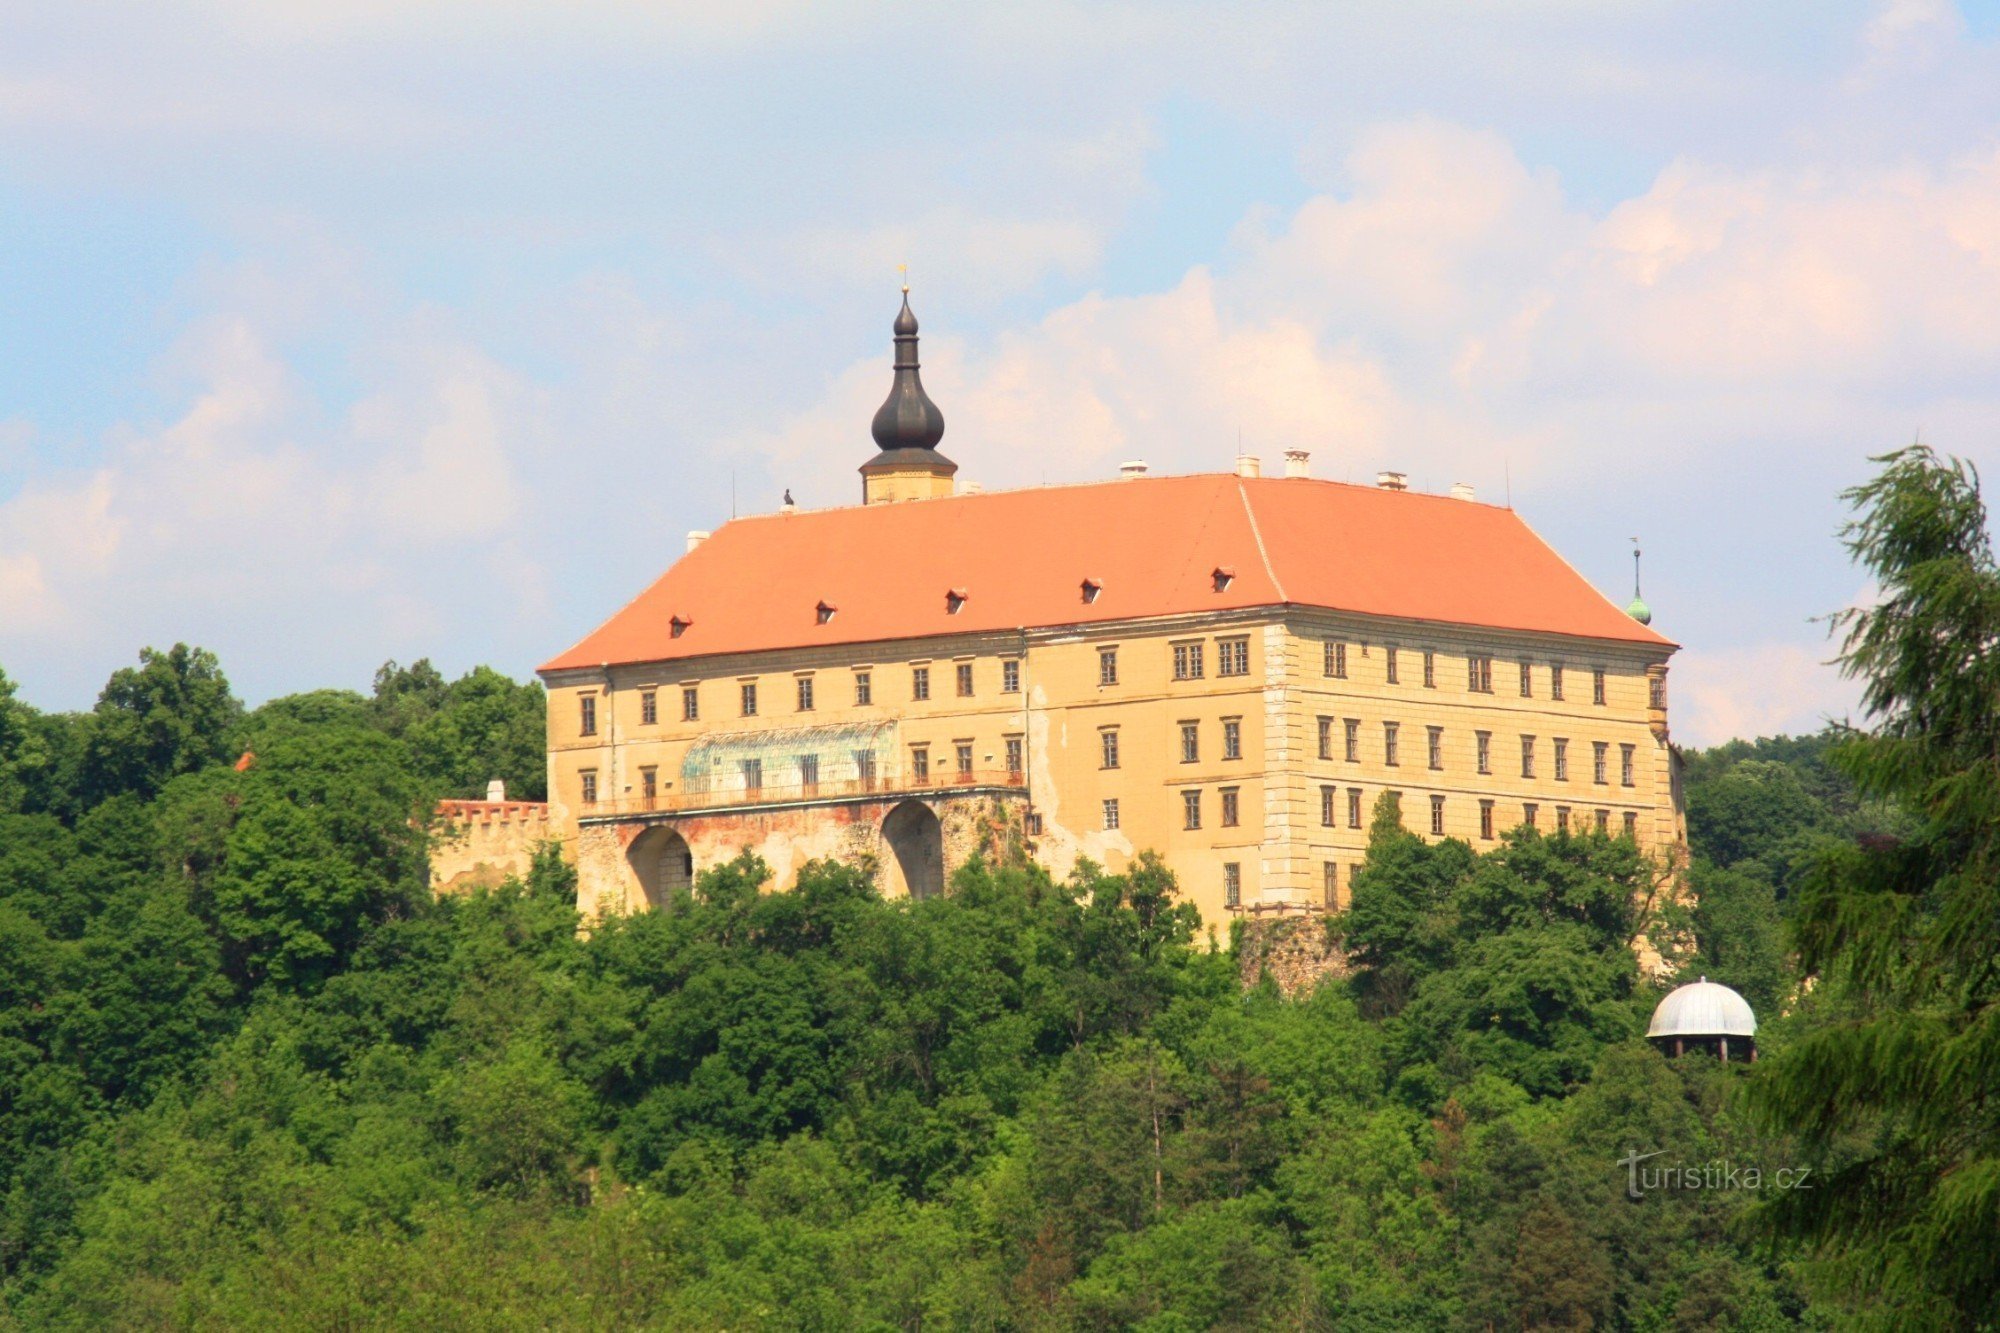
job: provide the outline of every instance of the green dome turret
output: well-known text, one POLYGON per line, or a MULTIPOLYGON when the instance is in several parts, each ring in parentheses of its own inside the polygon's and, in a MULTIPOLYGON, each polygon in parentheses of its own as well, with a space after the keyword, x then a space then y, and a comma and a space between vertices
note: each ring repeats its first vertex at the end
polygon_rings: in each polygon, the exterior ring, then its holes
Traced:
POLYGON ((1650 625, 1652 614, 1646 602, 1636 596, 1626 609, 1626 614, 1642 625, 1650 625))

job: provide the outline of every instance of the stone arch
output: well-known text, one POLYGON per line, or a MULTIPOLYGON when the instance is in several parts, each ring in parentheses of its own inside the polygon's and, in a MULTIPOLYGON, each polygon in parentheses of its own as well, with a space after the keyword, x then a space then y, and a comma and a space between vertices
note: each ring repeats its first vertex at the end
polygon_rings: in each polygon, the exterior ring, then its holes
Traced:
POLYGON ((694 878, 694 862, 689 843, 672 827, 656 826, 643 831, 633 842, 628 852, 628 860, 639 881, 648 906, 655 910, 671 911, 675 898, 691 889, 694 878))
POLYGON ((886 854, 883 861, 887 882, 883 885, 886 896, 905 895, 913 899, 926 899, 942 894, 944 885, 944 858, 942 828, 937 814, 922 802, 907 799, 894 807, 883 820, 882 833, 886 854))

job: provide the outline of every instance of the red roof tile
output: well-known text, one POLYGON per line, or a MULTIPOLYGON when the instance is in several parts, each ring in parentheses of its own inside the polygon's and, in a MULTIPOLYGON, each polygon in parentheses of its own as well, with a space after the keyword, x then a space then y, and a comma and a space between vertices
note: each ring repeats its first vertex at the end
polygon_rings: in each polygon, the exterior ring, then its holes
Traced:
POLYGON ((1451 498, 1316 480, 1218 474, 1116 481, 744 518, 723 525, 618 613, 541 671, 831 644, 847 644, 1290 604, 1446 623, 1535 631, 1672 648, 1672 642, 1632 620, 1591 586, 1510 509, 1451 498), (968 594, 956 615, 947 612, 947 588, 968 594), (1093 603, 1082 598, 1085 579, 1102 585, 1093 603), (687 624, 678 638, 668 628, 675 618, 687 624), (1218 592, 1217 568, 1233 574, 1218 592), (838 608, 822 624, 820 606, 838 608))

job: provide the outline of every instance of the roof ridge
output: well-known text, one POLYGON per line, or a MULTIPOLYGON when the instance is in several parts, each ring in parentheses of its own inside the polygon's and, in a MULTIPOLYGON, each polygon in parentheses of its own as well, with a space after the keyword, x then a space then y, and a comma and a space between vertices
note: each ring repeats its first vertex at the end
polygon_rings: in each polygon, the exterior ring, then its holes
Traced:
POLYGON ((1237 480, 1237 490, 1245 511, 1253 538, 1267 575, 1278 594, 1281 602, 1290 602, 1270 557, 1254 509, 1250 502, 1247 489, 1239 476, 1237 480))

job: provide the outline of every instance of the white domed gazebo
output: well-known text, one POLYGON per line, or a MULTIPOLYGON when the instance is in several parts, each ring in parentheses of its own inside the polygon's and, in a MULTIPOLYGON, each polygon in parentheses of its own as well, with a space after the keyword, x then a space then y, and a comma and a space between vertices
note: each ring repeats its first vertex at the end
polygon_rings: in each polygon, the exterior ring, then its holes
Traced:
POLYGON ((1696 982, 1680 986, 1663 998, 1654 1011, 1647 1036, 1678 1057, 1690 1044, 1708 1049, 1727 1064, 1731 1055, 1731 1040, 1736 1040, 1738 1053, 1754 1063, 1756 1022, 1752 1009, 1740 994, 1703 976, 1696 982))

